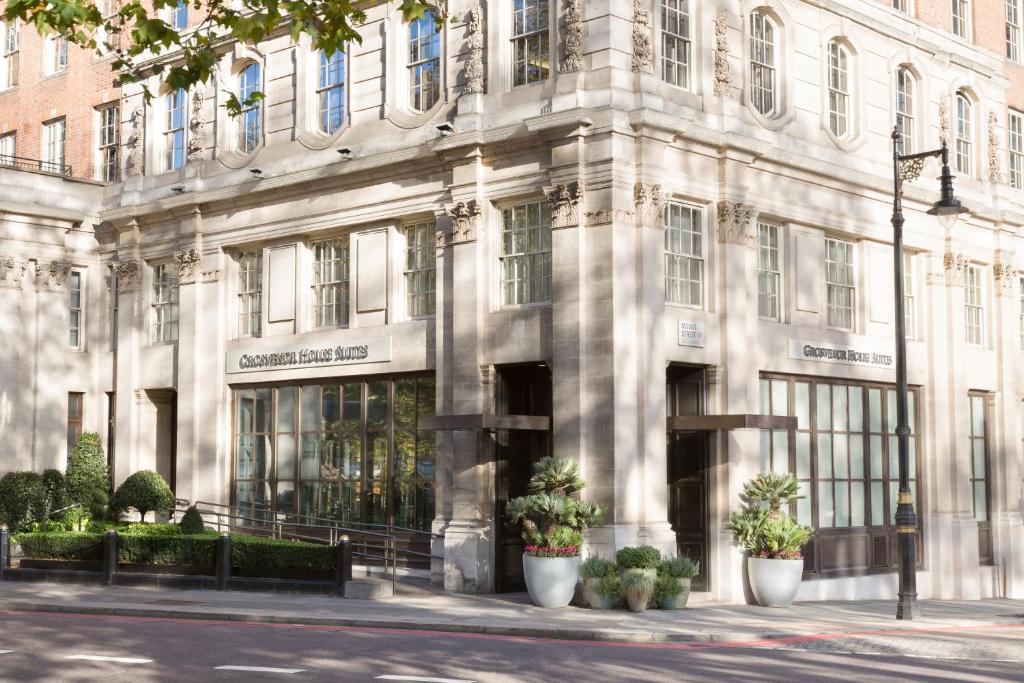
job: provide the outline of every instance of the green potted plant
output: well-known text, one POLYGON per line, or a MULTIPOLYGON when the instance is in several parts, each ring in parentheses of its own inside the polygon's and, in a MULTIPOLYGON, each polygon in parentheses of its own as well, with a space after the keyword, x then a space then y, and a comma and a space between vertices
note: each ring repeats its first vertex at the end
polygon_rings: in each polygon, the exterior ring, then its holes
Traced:
POLYGON ((729 528, 735 540, 747 553, 748 580, 755 598, 760 605, 770 607, 786 607, 792 603, 799 589, 803 571, 802 547, 809 541, 815 531, 811 527, 800 524, 783 512, 782 507, 800 498, 798 482, 792 474, 761 473, 745 485, 742 496, 746 501, 745 507, 731 516, 729 528))
POLYGON ((573 597, 578 578, 578 570, 582 532, 587 528, 599 522, 603 511, 596 504, 580 500, 579 495, 586 483, 579 477, 577 462, 548 456, 540 459, 534 465, 527 495, 508 501, 506 514, 511 522, 520 524, 523 528, 524 550, 523 560, 524 576, 528 591, 535 604, 544 607, 565 607, 573 597))
POLYGON ((644 569, 632 568, 625 571, 621 581, 629 610, 633 612, 641 612, 645 611, 652 597, 655 585, 655 578, 644 569))
POLYGON ((619 574, 616 572, 611 574, 606 574, 599 579, 595 590, 600 599, 597 609, 613 609, 620 603, 624 596, 624 590, 619 574))
POLYGON ((616 552, 616 562, 623 575, 629 570, 641 570, 653 580, 657 577, 657 569, 661 561, 661 554, 659 550, 651 546, 640 546, 638 547, 625 547, 616 552))
POLYGON ((699 567, 697 563, 685 555, 664 559, 658 567, 658 576, 655 587, 654 600, 661 609, 681 609, 686 607, 691 586, 691 581, 699 572, 699 567))
MULTIPOLYGON (((594 555, 589 557, 580 565, 579 570, 580 581, 582 585, 582 594, 584 602, 593 609, 608 609, 615 605, 607 605, 612 595, 605 595, 600 591, 601 581, 608 576, 614 576, 620 592, 622 587, 618 584, 618 570, 615 562, 598 556, 594 555)), ((611 584, 605 583, 606 590, 611 584)))

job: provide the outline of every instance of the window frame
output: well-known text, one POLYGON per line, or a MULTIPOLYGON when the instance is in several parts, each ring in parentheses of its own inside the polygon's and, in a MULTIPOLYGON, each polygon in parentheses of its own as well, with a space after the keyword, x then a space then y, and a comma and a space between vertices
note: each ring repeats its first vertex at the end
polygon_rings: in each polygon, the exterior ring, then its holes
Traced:
POLYGON ((84 431, 84 409, 85 405, 84 396, 84 392, 68 392, 67 397, 67 454, 70 455, 79 438, 81 437, 84 431))
POLYGON ((104 182, 116 182, 120 180, 120 102, 113 102, 102 105, 96 109, 98 119, 97 136, 97 178, 104 182))
POLYGON ((405 287, 406 315, 407 319, 416 319, 434 316, 436 312, 436 297, 437 293, 436 278, 436 221, 422 221, 401 225, 401 232, 405 239, 405 257, 403 271, 403 282, 405 287), (416 284, 423 281, 429 282, 429 288, 421 291, 416 284), (423 264, 428 261, 429 267, 423 264))
POLYGON ((188 17, 189 11, 188 3, 184 0, 178 0, 177 5, 168 8, 168 23, 173 30, 180 31, 187 29, 188 25, 188 17))
POLYGON ((555 12, 556 21, 552 22, 552 9, 550 0, 513 0, 509 5, 510 12, 509 23, 510 84, 512 88, 547 82, 552 76, 552 66, 554 62, 553 51, 555 42, 552 38, 552 31, 559 15, 555 12), (517 14, 522 13, 524 17, 523 24, 526 29, 526 16, 531 8, 536 8, 535 14, 539 15, 542 7, 545 20, 543 27, 517 33, 517 14), (531 77, 530 69, 535 66, 540 70, 543 66, 531 64, 530 55, 532 51, 535 59, 546 60, 547 68, 531 77), (523 60, 519 59, 520 47, 525 47, 525 51, 528 56, 523 60), (536 50, 530 47, 536 44, 536 50))
POLYGON ((44 52, 45 56, 45 61, 44 76, 54 76, 64 73, 68 67, 68 43, 67 39, 60 35, 52 34, 46 38, 46 43, 44 52))
POLYGON ((827 45, 827 93, 828 129, 838 141, 847 141, 854 136, 854 121, 851 88, 853 60, 853 53, 846 43, 838 38, 833 38, 827 45))
POLYGON ((663 82, 688 92, 695 92, 694 76, 694 29, 696 9, 692 5, 690 0, 658 0, 658 27, 659 35, 658 48, 659 76, 663 82), (680 42, 682 46, 682 59, 670 58, 669 44, 673 44, 676 48, 672 53, 677 56, 680 42), (685 32, 678 33, 670 30, 669 26, 679 27, 685 25, 685 32), (670 66, 675 77, 669 79, 670 66), (669 21, 670 13, 676 15, 673 21, 669 21), (683 83, 679 82, 679 73, 683 75, 683 83))
MULTIPOLYGON (((253 154, 262 146, 263 138, 263 101, 257 101, 248 106, 243 104, 234 123, 235 132, 234 149, 237 153, 246 156, 253 154)), ((240 66, 236 73, 236 83, 238 87, 238 102, 243 103, 254 92, 258 91, 263 92, 263 81, 264 75, 263 66, 260 62, 253 60, 246 60, 240 66), (255 68, 255 83, 250 82, 250 75, 255 68)))
POLYGON ((965 343, 970 346, 979 347, 984 347, 987 337, 985 327, 985 303, 984 274, 982 265, 972 263, 967 266, 964 276, 964 289, 965 343), (973 316, 977 320, 972 320, 973 316), (976 332, 976 336, 971 333, 976 332))
POLYGON ((954 135, 955 147, 954 151, 956 172, 967 176, 974 177, 974 102, 964 91, 957 91, 955 98, 956 106, 954 126, 954 135))
POLYGON ((990 393, 976 391, 968 391, 969 410, 967 411, 968 419, 968 435, 970 463, 969 475, 972 503, 972 513, 978 523, 990 523, 992 518, 991 483, 991 461, 990 448, 991 418, 988 402, 990 393), (982 483, 985 500, 984 518, 978 518, 978 483, 982 483), (980 477, 977 470, 978 454, 975 449, 979 441, 982 447, 982 454, 981 463, 985 469, 980 477), (975 408, 980 404, 981 411, 981 434, 976 433, 975 408))
POLYGON ((86 275, 84 270, 79 268, 72 268, 68 275, 68 327, 69 333, 68 348, 80 351, 85 348, 85 338, 86 324, 85 320, 86 298, 86 275))
POLYGON ((858 320, 857 309, 858 304, 857 289, 857 264, 856 243, 842 238, 825 236, 825 257, 826 323, 828 328, 855 332, 858 320), (843 246, 843 251, 848 258, 841 262, 830 257, 829 245, 843 246), (850 296, 849 304, 834 302, 831 293, 834 289, 841 293, 849 292, 850 296), (840 311, 840 305, 844 312, 848 307, 850 316, 850 325, 844 325, 837 322, 836 311, 840 311), (838 273, 840 268, 847 272, 848 277, 845 282, 832 278, 833 272, 838 273))
POLYGON ((537 305, 547 305, 551 303, 551 288, 553 283, 551 211, 549 203, 542 198, 513 201, 500 208, 501 229, 497 231, 498 281, 498 299, 500 308, 512 308, 537 305), (525 223, 516 223, 517 212, 525 213, 525 223), (530 217, 531 208, 536 210, 536 220, 532 221, 530 217), (530 248, 531 236, 534 241, 534 248, 530 248), (511 270, 514 277, 506 277, 511 270), (510 246, 514 247, 510 252, 505 249, 510 246))
POLYGON ((348 83, 349 71, 348 56, 346 50, 339 50, 328 57, 325 50, 316 50, 315 69, 316 75, 314 91, 315 131, 322 136, 333 136, 347 127, 348 107, 348 83), (340 81, 325 82, 325 76, 332 74, 332 62, 335 58, 334 68, 341 71, 340 81), (338 114, 338 121, 335 128, 325 124, 336 110, 338 114), (327 104, 325 108, 325 97, 327 104))
POLYGON ((174 91, 170 91, 165 96, 163 143, 163 153, 164 171, 173 171, 182 169, 186 162, 188 110, 188 94, 182 87, 174 91))
POLYGON ((239 251, 236 260, 238 274, 236 296, 236 300, 238 308, 238 316, 237 337, 246 337, 257 338, 262 336, 263 250, 261 249, 239 251))
POLYGON ((61 116, 44 122, 42 140, 43 151, 42 158, 42 169, 52 173, 63 174, 66 164, 66 117, 61 116), (59 160, 54 160, 53 154, 59 147, 59 160), (60 134, 59 138, 52 135, 51 131, 59 129, 60 134))
POLYGON ((404 32, 405 40, 404 45, 406 85, 405 100, 410 111, 416 115, 432 110, 443 98, 442 90, 443 80, 442 70, 444 46, 444 34, 442 29, 436 25, 433 11, 429 10, 422 17, 408 23, 404 32), (422 87, 420 69, 425 73, 432 73, 434 78, 430 90, 432 97, 425 106, 418 106, 422 103, 417 97, 428 91, 422 87), (414 31, 427 25, 431 30, 425 40, 423 34, 414 35, 414 31), (432 55, 422 58, 424 45, 427 45, 432 55))
POLYGON ((757 252, 758 316, 759 320, 764 320, 781 322, 783 309, 782 266, 783 268, 782 227, 777 223, 758 220, 757 225, 757 252), (774 314, 761 305, 763 301, 771 303, 773 298, 774 314), (770 282, 774 282, 774 295, 761 286, 766 285, 770 282), (768 244, 763 243, 763 238, 767 233, 771 238, 768 244))
POLYGON ((704 207, 676 200, 671 200, 665 204, 664 223, 665 304, 669 305, 704 310, 707 302, 707 259, 708 239, 706 213, 704 207), (688 213, 690 221, 688 229, 680 222, 679 226, 673 226, 673 210, 677 210, 681 220, 684 212, 688 213), (694 285, 697 290, 697 302, 693 302, 694 285), (696 231, 693 227, 695 218, 700 221, 696 231), (680 250, 676 251, 674 242, 678 244, 680 250), (684 284, 688 295, 684 297, 684 284), (697 276, 693 277, 694 268, 696 268, 697 276))
POLYGON ((351 251, 350 236, 347 234, 315 240, 310 246, 312 272, 310 308, 312 329, 326 329, 349 328, 351 321, 350 307, 351 291, 351 251), (318 259, 318 249, 329 247, 335 250, 331 259, 318 259), (332 279, 322 279, 329 264, 333 264, 332 279), (322 304, 323 297, 328 291, 332 294, 331 301, 322 304), (334 312, 329 320, 325 313, 330 307, 334 312), (337 277, 339 266, 342 276, 337 277))
POLYGON ((951 31, 953 35, 965 40, 971 40, 971 8, 969 0, 951 0, 952 5, 951 22, 951 31))
POLYGON ((895 79, 895 90, 896 100, 895 105, 897 126, 900 132, 898 150, 901 155, 912 154, 916 149, 916 104, 918 97, 918 80, 915 73, 906 65, 902 65, 896 68, 895 79), (904 121, 909 122, 909 126, 904 125, 904 121))
POLYGON ((8 159, 7 164, 13 164, 14 160, 17 155, 17 131, 15 130, 0 135, 0 165, 5 165, 4 159, 8 159), (6 151, 3 149, 8 145, 7 140, 9 140, 10 149, 6 151))
POLYGON ((1024 190, 1024 113, 1011 109, 1008 114, 1008 159, 1009 181, 1011 188, 1018 190, 1024 190))
POLYGON ((179 340, 180 286, 177 264, 172 261, 162 261, 151 264, 150 306, 151 312, 151 344, 175 344, 179 340))
POLYGON ((1022 37, 1021 10, 1021 0, 1005 0, 1005 57, 1012 62, 1021 63, 1022 37))
POLYGON ((749 13, 746 70, 748 75, 749 85, 746 91, 751 108, 761 116, 767 119, 778 118, 782 112, 781 93, 778 75, 780 68, 780 46, 781 27, 774 17, 761 10, 756 10, 749 13), (769 83, 767 87, 761 85, 765 78, 755 78, 755 74, 767 74, 769 83), (770 106, 766 106, 766 99, 770 99, 770 106), (759 32, 757 19, 761 19, 759 32))
POLYGON ((2 62, 4 71, 1 90, 5 90, 17 87, 19 82, 20 48, 20 34, 19 19, 8 22, 0 22, 3 27, 3 34, 0 38, 2 42, 0 49, 0 62, 2 62))
POLYGON ((907 339, 916 339, 917 319, 917 305, 915 269, 916 253, 904 251, 903 255, 904 277, 904 329, 907 339))

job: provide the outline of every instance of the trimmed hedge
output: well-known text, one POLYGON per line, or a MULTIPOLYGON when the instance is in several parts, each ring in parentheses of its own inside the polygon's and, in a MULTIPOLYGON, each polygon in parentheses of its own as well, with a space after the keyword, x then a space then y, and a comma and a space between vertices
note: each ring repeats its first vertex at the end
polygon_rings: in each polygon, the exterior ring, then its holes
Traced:
POLYGON ((22 533, 14 536, 14 540, 21 547, 21 552, 27 557, 35 559, 72 560, 89 561, 102 561, 103 552, 102 547, 102 534, 63 532, 48 532, 46 533, 22 533))
POLYGON ((124 534, 119 537, 118 550, 118 562, 130 564, 180 565, 210 568, 215 567, 215 552, 216 536, 208 535, 191 535, 179 534, 171 536, 155 536, 124 534))
POLYGON ((26 471, 7 473, 0 481, 0 523, 6 524, 12 532, 27 532, 32 530, 34 524, 45 520, 47 512, 47 495, 42 478, 38 473, 26 471))
POLYGON ((232 566, 250 572, 274 572, 329 573, 335 570, 335 550, 332 546, 288 540, 262 538, 250 536, 232 535, 232 566))

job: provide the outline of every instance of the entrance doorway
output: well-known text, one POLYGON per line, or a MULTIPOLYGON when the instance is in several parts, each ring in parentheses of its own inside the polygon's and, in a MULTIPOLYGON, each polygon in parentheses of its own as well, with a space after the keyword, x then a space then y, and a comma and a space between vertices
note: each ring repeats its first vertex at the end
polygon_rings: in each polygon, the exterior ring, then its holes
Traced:
MULTIPOLYGON (((496 589, 499 593, 525 590, 522 568, 523 547, 520 528, 509 523, 504 514, 506 503, 511 499, 525 494, 534 463, 541 458, 551 454, 552 441, 550 431, 500 430, 495 433, 496 447, 496 567, 496 589)), ((549 367, 541 365, 497 367, 497 413, 508 415, 552 416, 552 383, 549 367)))
MULTIPOLYGON (((710 446, 709 431, 685 431, 681 432, 669 432, 667 440, 667 480, 669 488, 669 521, 676 534, 677 553, 688 556, 699 563, 699 575, 692 580, 693 591, 709 591, 707 560, 708 530, 708 505, 710 446)), ((705 415, 705 372, 703 367, 669 366, 667 373, 667 416, 705 415)))

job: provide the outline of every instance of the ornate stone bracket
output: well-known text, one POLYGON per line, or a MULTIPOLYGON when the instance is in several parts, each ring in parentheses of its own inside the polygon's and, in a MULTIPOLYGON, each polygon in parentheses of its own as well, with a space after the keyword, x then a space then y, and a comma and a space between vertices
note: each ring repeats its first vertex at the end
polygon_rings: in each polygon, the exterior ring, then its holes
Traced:
POLYGON ((715 36, 715 42, 713 54, 714 66, 714 95, 722 97, 732 97, 732 74, 728 59, 729 53, 729 48, 727 40, 727 33, 728 29, 727 20, 728 14, 726 9, 718 8, 714 22, 715 36))
POLYGON ((651 29, 647 0, 633 0, 633 18, 632 41, 633 45, 632 68, 633 72, 650 72, 652 68, 653 54, 650 37, 651 29))
POLYGON ((991 183, 998 183, 1001 173, 999 151, 999 144, 998 121, 995 113, 990 113, 988 120, 988 178, 991 183))
POLYGON ((178 275, 179 283, 184 284, 194 282, 197 274, 201 269, 202 258, 200 252, 195 248, 190 248, 174 253, 173 258, 178 267, 178 275))
POLYGON ((583 197, 583 192, 578 182, 574 182, 568 185, 559 184, 547 190, 545 194, 551 208, 551 228, 555 229, 579 225, 579 212, 583 197))
POLYGON ((36 263, 35 276, 35 283, 38 288, 57 288, 62 287, 66 284, 67 278, 70 272, 71 264, 65 261, 58 261, 44 262, 40 261, 36 263))
POLYGON ((751 247, 756 244, 756 235, 748 229, 752 213, 751 207, 738 203, 733 203, 723 200, 718 203, 718 238, 721 243, 728 243, 751 247))
POLYGON ((637 182, 634 187, 635 218, 637 226, 650 226, 660 228, 664 228, 664 209, 666 198, 660 185, 645 185, 641 182, 637 182))
POLYGON ((134 291, 139 287, 141 278, 141 269, 140 262, 135 260, 116 261, 112 265, 113 272, 116 279, 118 293, 134 291))
POLYGON ((469 13, 468 28, 469 33, 467 44, 469 54, 466 62, 465 73, 466 82, 463 90, 463 94, 484 94, 483 39, 481 13, 479 8, 472 8, 469 13))
POLYGON ((477 237, 478 227, 481 214, 481 208, 475 199, 468 202, 458 202, 444 211, 452 222, 452 231, 447 243, 452 245, 475 241, 477 237))
POLYGON ((1007 263, 998 262, 993 265, 994 288, 996 295, 1012 295, 1014 290, 1014 285, 1020 274, 1017 268, 1007 263))
POLYGON ((4 286, 21 287, 23 275, 26 269, 26 263, 22 258, 11 256, 0 256, 0 286, 4 286))
POLYGON ((131 129, 126 145, 128 147, 127 172, 128 176, 141 176, 144 171, 144 109, 140 106, 134 109, 130 117, 131 129))
POLYGON ((946 275, 946 282, 947 286, 963 286, 966 272, 968 265, 968 260, 964 255, 947 252, 944 257, 944 267, 946 275))
POLYGON ((583 70, 583 31, 582 0, 565 0, 566 8, 561 20, 563 40, 562 45, 562 59, 560 66, 560 72, 574 72, 583 70))
POLYGON ((194 92, 191 103, 191 114, 189 126, 190 133, 187 145, 187 161, 197 161, 202 159, 207 143, 207 136, 206 123, 203 117, 203 107, 205 99, 201 84, 194 92))

